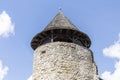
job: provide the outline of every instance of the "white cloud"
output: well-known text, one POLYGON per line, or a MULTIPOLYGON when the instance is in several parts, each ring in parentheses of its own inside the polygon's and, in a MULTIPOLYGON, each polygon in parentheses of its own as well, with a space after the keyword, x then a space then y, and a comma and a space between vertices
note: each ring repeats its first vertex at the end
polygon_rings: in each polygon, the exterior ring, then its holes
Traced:
POLYGON ((104 49, 103 50, 103 54, 106 56, 114 58, 120 59, 120 33, 119 36, 119 40, 117 41, 112 45, 104 49))
POLYGON ((14 26, 9 15, 4 11, 1 13, 0 14, 0 37, 8 37, 12 34, 14 34, 14 26))
POLYGON ((32 76, 31 76, 26 80, 32 80, 32 76))
POLYGON ((119 37, 118 41, 114 42, 114 44, 110 46, 103 49, 103 53, 104 55, 109 57, 118 59, 118 60, 115 64, 115 66, 114 64, 115 69, 113 73, 109 71, 106 71, 102 73, 101 77, 105 80, 120 80, 120 35, 119 33, 119 37))
POLYGON ((8 67, 5 66, 4 68, 1 60, 0 61, 0 80, 3 80, 5 76, 6 76, 8 71, 8 67))

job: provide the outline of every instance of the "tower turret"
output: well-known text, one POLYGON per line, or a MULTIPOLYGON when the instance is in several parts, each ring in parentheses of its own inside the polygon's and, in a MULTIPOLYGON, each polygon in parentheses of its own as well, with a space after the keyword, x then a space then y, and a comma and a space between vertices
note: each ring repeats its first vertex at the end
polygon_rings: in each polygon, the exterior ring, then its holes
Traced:
POLYGON ((88 35, 82 32, 78 30, 80 29, 76 29, 78 28, 70 22, 63 14, 62 12, 59 12, 54 18, 47 26, 44 30, 36 35, 32 40, 31 45, 34 50, 39 46, 44 44, 47 43, 59 41, 62 42, 66 42, 73 43, 89 48, 91 43, 90 38, 87 36, 88 35))
POLYGON ((39 33, 32 39, 31 43, 31 47, 36 51, 34 51, 33 76, 33 80, 99 80, 98 75, 97 68, 93 58, 93 54, 91 50, 89 48, 91 44, 90 38, 84 33, 77 29, 75 25, 74 25, 64 16, 62 12, 59 12, 54 18, 47 26, 43 31, 39 33))

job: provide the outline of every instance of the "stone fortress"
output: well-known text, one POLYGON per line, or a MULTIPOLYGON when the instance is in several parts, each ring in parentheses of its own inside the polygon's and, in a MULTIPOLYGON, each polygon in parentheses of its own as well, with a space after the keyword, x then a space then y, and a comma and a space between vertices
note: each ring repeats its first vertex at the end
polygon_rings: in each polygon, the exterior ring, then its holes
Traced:
POLYGON ((89 48, 91 44, 91 42, 90 38, 86 34, 82 32, 74 25, 64 16, 62 12, 59 12, 54 18, 43 31, 39 33, 32 39, 31 44, 32 49, 33 47, 34 53, 33 72, 32 77, 34 78, 31 80, 103 80, 98 77, 98 70, 93 58, 93 54, 91 50, 89 48))

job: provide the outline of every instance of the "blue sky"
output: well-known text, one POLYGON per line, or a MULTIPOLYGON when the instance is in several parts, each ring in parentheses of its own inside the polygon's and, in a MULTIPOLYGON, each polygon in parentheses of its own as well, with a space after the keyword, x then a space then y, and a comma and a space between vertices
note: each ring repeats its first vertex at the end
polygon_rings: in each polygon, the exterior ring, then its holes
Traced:
POLYGON ((4 72, 4 74, 0 73, 0 77, 2 74, 3 78, 0 79, 1 80, 28 80, 32 73, 33 54, 33 50, 30 46, 30 42, 33 37, 34 36, 39 32, 43 30, 46 26, 53 18, 58 12, 59 11, 59 7, 62 7, 62 10, 65 16, 67 16, 73 24, 77 26, 80 30, 86 33, 91 38, 92 44, 90 48, 93 52, 95 61, 98 67, 99 71, 99 76, 103 77, 106 80, 105 76, 109 77, 109 80, 119 80, 120 78, 117 74, 120 70, 118 67, 120 67, 120 40, 119 36, 120 30, 120 0, 73 0, 75 1, 69 0, 51 0, 53 1, 47 0, 0 0, 0 72, 4 72), (4 23, 6 24, 1 24, 4 23), (9 25, 4 25, 7 24, 9 25))

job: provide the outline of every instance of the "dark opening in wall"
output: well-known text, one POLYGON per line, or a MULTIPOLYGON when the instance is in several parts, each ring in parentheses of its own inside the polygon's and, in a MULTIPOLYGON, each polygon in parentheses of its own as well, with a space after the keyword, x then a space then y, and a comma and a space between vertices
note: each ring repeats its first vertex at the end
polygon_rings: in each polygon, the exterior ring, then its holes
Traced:
POLYGON ((46 52, 46 51, 42 51, 41 54, 47 53, 46 52))

